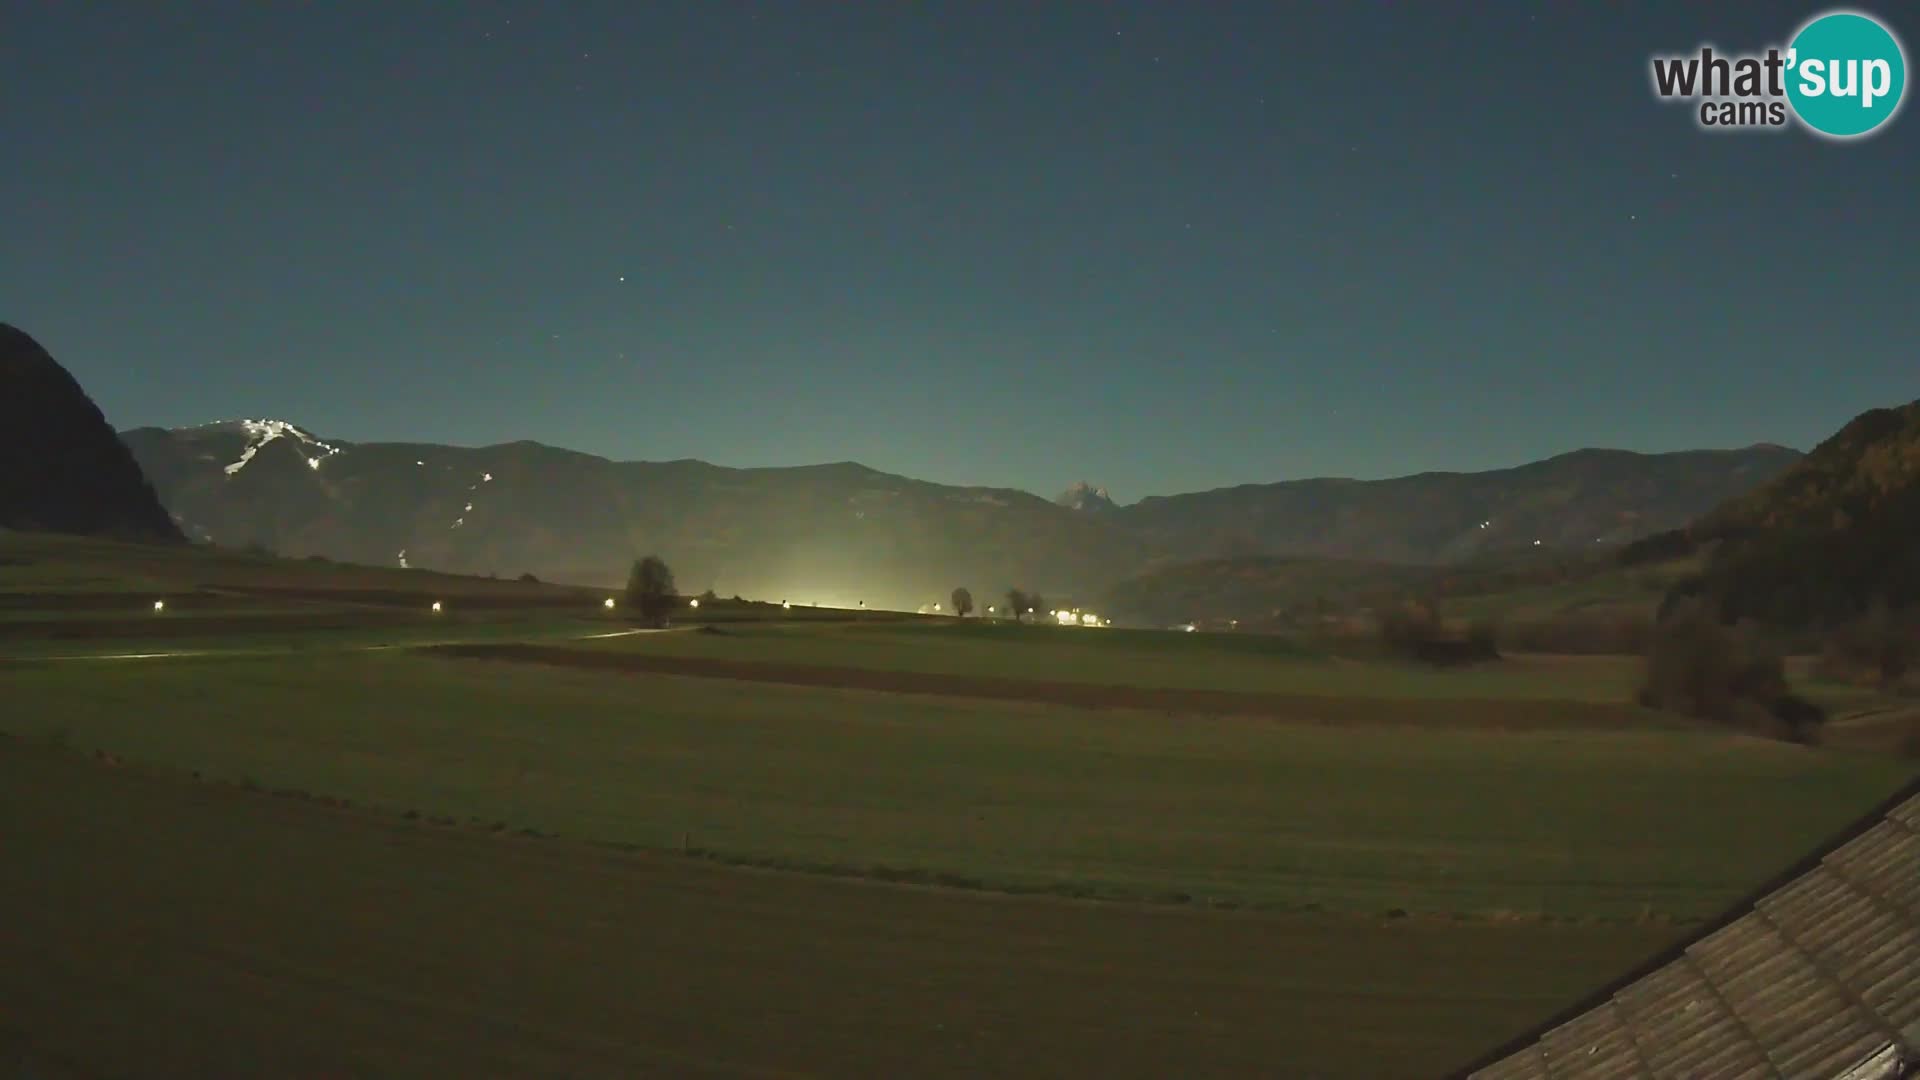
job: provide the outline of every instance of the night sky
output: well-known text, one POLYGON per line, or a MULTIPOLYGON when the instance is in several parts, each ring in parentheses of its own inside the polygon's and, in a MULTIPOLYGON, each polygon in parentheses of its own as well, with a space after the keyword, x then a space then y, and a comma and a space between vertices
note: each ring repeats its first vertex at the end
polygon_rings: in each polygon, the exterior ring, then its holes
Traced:
MULTIPOLYGON (((1119 498, 1318 475, 1370 477, 1511 465, 1585 445, 1657 450, 1779 442, 1806 448, 1862 409, 1920 398, 1920 116, 1911 104, 1877 137, 1844 146, 1789 131, 1709 135, 1649 90, 1649 54, 1779 44, 1818 7, 1765 4, 1292 4, 364 3, 76 3, 0 0, 0 316, 40 338, 121 427, 271 415, 340 439, 491 443, 527 438, 614 457, 778 466, 849 459, 923 479, 1056 491, 1084 477, 1119 498)), ((1915 58, 1920 26, 1911 6, 1866 6, 1894 26, 1915 58)))

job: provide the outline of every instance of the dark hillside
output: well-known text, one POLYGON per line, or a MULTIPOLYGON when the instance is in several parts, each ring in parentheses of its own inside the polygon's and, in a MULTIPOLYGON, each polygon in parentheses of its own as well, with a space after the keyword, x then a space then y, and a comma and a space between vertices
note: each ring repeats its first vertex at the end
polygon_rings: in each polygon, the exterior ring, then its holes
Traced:
POLYGON ((76 380, 32 337, 12 326, 0 322, 0 528, 112 536, 128 539, 179 541, 181 535, 130 452, 76 380))
POLYGON ((1879 409, 1862 414, 1773 481, 1712 511, 1685 533, 1690 543, 1713 548, 1706 571, 1683 590, 1713 599, 1727 618, 1751 618, 1786 626, 1833 623, 1859 615, 1879 600, 1895 610, 1920 606, 1920 401, 1897 408, 1879 409))

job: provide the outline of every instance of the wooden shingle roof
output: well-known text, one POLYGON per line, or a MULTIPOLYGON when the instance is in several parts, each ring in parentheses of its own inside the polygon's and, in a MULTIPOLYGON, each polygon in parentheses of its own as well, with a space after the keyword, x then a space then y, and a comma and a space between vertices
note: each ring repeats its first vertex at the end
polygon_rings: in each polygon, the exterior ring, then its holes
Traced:
POLYGON ((1666 1080, 1670 1078, 1894 1080, 1920 1076, 1920 782, 1916 782, 1697 935, 1556 1018, 1455 1075, 1473 1080, 1666 1080))

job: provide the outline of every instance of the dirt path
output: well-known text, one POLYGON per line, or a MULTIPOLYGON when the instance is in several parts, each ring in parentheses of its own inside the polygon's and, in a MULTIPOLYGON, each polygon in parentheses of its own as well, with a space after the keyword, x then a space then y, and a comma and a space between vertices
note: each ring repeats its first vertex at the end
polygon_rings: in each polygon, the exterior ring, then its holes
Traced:
MULTIPOLYGON (((251 656, 282 655, 285 650, 263 649, 216 648, 135 652, 0 656, 0 662, 37 662, 116 661, 170 659, 215 656, 251 656)), ((304 652, 368 652, 420 648, 457 647, 458 641, 442 642, 403 642, 345 645, 333 647, 308 647, 304 652)), ((624 630, 564 636, 559 640, 570 641, 598 640, 644 634, 672 632, 662 628, 633 628, 624 630)))

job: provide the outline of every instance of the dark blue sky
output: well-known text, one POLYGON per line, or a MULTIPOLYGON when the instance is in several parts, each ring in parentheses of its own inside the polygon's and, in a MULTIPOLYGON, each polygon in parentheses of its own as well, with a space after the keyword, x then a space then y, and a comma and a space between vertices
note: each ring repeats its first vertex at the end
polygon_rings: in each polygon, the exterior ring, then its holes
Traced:
MULTIPOLYGON (((621 458, 697 457, 731 466, 855 460, 926 479, 1056 490, 1084 476, 1121 498, 1283 478, 1499 467, 1590 444, 1654 450, 1776 441, 1807 447, 1862 409, 1920 396, 1920 115, 1910 106, 1878 137, 1844 146, 1789 132, 1711 136, 1650 94, 1649 53, 1779 44, 1818 7, 1768 4, 1194 4, 266 3, 92 4, 0 0, 0 316, 39 336, 121 427, 274 415, 340 438, 485 443, 528 438, 621 458)), ((1916 53, 1912 8, 1869 4, 1916 53)))

